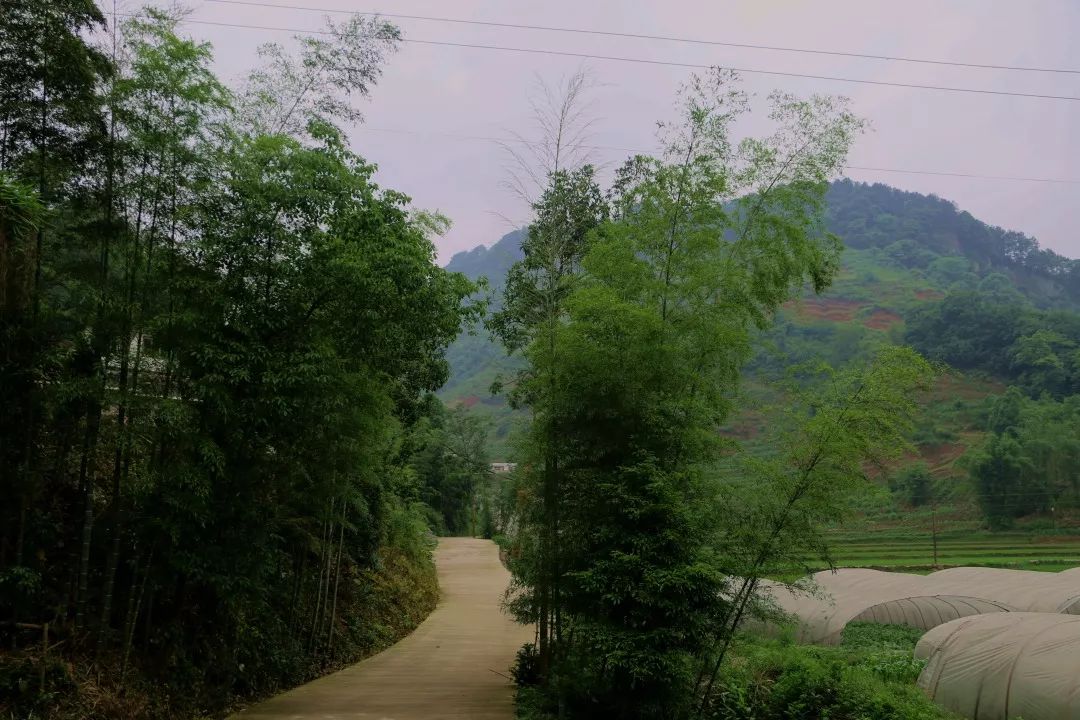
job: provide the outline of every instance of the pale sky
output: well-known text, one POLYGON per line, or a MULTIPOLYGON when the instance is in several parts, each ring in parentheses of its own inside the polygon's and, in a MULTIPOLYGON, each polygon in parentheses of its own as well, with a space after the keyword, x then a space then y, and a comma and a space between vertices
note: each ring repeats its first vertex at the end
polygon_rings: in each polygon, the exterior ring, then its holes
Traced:
MULTIPOLYGON (((326 9, 385 12, 544 25, 988 64, 1080 69, 1080 3, 1075 0, 788 0, 697 1, 685 0, 393 0, 265 0, 271 3, 326 9)), ((492 142, 448 138, 437 134, 504 137, 512 130, 530 136, 529 92, 537 76, 554 83, 582 65, 579 59, 403 43, 368 100, 359 100, 367 125, 350 132, 354 149, 379 165, 378 182, 411 195, 416 206, 445 212, 455 225, 438 243, 442 263, 457 251, 493 242, 528 216, 526 208, 499 184, 505 177, 506 154, 492 142)), ((763 99, 772 90, 847 95, 874 130, 857 141, 850 165, 974 174, 1080 180, 1080 102, 958 93, 746 74, 743 87, 763 99)), ((1080 74, 1022 72, 917 64, 643 40, 395 19, 407 38, 523 47, 920 84, 955 86, 1080 97, 1080 74)), ((1071 257, 1080 257, 1080 234, 1073 215, 1080 204, 1080 184, 1056 184, 850 171, 849 177, 942 196, 987 222, 1033 235, 1045 246, 1071 257)), ((674 93, 692 70, 593 59, 587 63, 600 87, 593 96, 597 119, 594 143, 646 151, 654 148, 654 123, 671 116, 674 93)), ((213 42, 221 78, 232 85, 256 62, 255 47, 266 41, 288 42, 291 33, 190 24, 185 27, 195 37, 213 42)), ((323 26, 323 13, 292 9, 270 9, 188 0, 193 19, 306 29, 323 26)), ((602 151, 598 159, 617 165, 626 153, 602 151)))

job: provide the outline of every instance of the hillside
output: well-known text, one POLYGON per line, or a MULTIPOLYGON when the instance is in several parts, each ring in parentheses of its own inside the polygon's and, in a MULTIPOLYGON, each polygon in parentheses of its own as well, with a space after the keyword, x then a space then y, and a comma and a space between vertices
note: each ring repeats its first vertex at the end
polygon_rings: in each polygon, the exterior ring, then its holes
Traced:
MULTIPOLYGON (((489 439, 493 459, 504 459, 508 454, 507 440, 510 434, 512 415, 503 397, 490 394, 491 383, 500 375, 510 375, 518 365, 517 359, 509 357, 481 326, 461 335, 448 349, 447 356, 451 369, 451 377, 438 394, 448 404, 462 404, 491 419, 492 431, 489 439)), ((479 246, 472 250, 455 254, 445 268, 451 271, 460 272, 472 279, 487 278, 490 298, 494 307, 498 307, 506 274, 513 263, 521 258, 520 244, 524 236, 524 230, 514 230, 489 247, 479 246)))
MULTIPOLYGON (((744 390, 748 409, 732 420, 728 432, 754 450, 755 440, 768 421, 770 405, 782 401, 769 382, 777 379, 794 363, 820 359, 839 367, 882 343, 908 342, 905 319, 922 308, 933 307, 951 292, 995 290, 1008 302, 1048 310, 1080 309, 1080 263, 1040 248, 1033 238, 985 224, 945 200, 884 186, 843 181, 832 184, 828 194, 827 226, 845 242, 842 266, 832 286, 820 296, 809 294, 784 306, 773 327, 759 336, 754 359, 747 368, 744 390)), ((935 476, 944 480, 959 473, 953 464, 980 435, 983 398, 1004 391, 1008 379, 977 371, 964 374, 955 371, 942 378, 929 400, 915 440, 935 476)), ((490 395, 490 384, 498 375, 511 373, 516 363, 481 330, 458 339, 448 351, 453 375, 440 393, 446 402, 464 404, 491 418, 493 457, 512 456, 506 444, 514 416, 502 397, 490 395)), ((506 270, 520 255, 521 231, 514 231, 490 246, 455 255, 447 267, 473 278, 486 276, 497 299, 506 270)))

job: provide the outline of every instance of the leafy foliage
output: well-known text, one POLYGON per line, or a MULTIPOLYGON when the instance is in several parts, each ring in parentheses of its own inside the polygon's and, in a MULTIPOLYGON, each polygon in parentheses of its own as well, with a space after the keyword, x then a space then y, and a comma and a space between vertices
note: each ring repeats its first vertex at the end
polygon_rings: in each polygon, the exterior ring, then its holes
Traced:
MULTIPOLYGON (((808 718, 891 718, 895 720, 923 720, 952 717, 935 705, 913 686, 913 681, 922 668, 922 662, 912 659, 912 651, 922 632, 906 627, 852 622, 845 630, 840 647, 797 646, 785 641, 741 636, 734 647, 732 661, 725 669, 713 700, 702 713, 702 717, 729 720, 808 718)), ((527 687, 518 692, 518 718, 534 720, 556 717, 556 709, 546 704, 542 695, 527 687)))
POLYGON ((1077 470, 1080 453, 1080 397, 1074 395, 1060 403, 1050 399, 1028 400, 1017 388, 1010 388, 1008 392, 992 401, 987 421, 988 434, 984 442, 969 453, 964 459, 983 513, 993 528, 1008 527, 1015 518, 1033 512, 1050 510, 1057 504, 1075 506, 1080 500, 1080 474, 1077 470))
POLYGON ((420 497, 426 505, 435 511, 433 529, 442 534, 482 536, 490 538, 494 532, 493 502, 490 473, 486 452, 486 430, 480 418, 461 407, 448 411, 434 395, 427 395, 424 414, 413 428, 406 449, 410 453, 409 466, 416 476, 420 497))
MULTIPOLYGON (((748 357, 752 329, 766 325, 779 305, 806 282, 821 290, 835 273, 838 244, 822 227, 825 179, 838 168, 860 124, 841 103, 820 97, 805 102, 780 93, 772 97, 775 135, 732 145, 728 127, 747 105, 729 75, 719 72, 689 83, 682 98, 683 122, 667 131, 667 151, 661 158, 633 157, 618 174, 609 198, 611 215, 588 237, 579 275, 549 286, 565 305, 564 313, 542 315, 549 330, 508 343, 522 346, 530 367, 515 391, 527 399, 534 415, 522 481, 511 565, 520 588, 513 604, 523 618, 533 618, 553 615, 550 647, 540 644, 541 680, 566 712, 584 717, 602 710, 610 717, 680 717, 696 702, 695 674, 729 615, 719 551, 711 544, 718 521, 717 489, 706 470, 724 447, 715 431, 730 410, 731 392, 748 357), (554 532, 547 524, 555 511, 560 522, 554 532), (543 591, 553 571, 553 593, 543 591)), ((509 284, 506 307, 532 299, 509 284)), ((526 260, 551 268, 532 247, 525 247, 526 260)), ((567 202, 589 204, 589 193, 579 193, 567 202)))
MULTIPOLYGON (((351 151, 335 121, 354 119, 344 95, 368 92, 398 32, 383 21, 351 22, 326 40, 301 39, 300 61, 279 48, 276 63, 252 82, 264 103, 254 112, 213 76, 211 47, 179 36, 176 16, 149 9, 115 29, 106 55, 84 39, 103 19, 94 5, 76 0, 34 0, 0 18, 0 62, 12 72, 0 95, 0 247, 1 388, 6 411, 0 425, 0 604, 5 646, 19 649, 33 640, 8 622, 49 624, 66 654, 104 683, 166 685, 143 715, 216 711, 231 702, 298 682, 391 642, 417 623, 436 601, 428 521, 460 524, 464 513, 446 478, 417 480, 415 451, 431 429, 421 418, 448 374, 444 349, 479 313, 475 283, 436 266, 432 237, 448 225, 444 217, 414 210, 406 196, 373 183, 374 167, 351 151), (269 88, 296 90, 268 98, 269 88)), ((470 419, 442 414, 447 436, 438 443, 470 474, 483 464, 482 431, 470 419)), ((22 696, 12 713, 80 712, 78 692, 22 696)))
POLYGON ((932 500, 934 495, 933 478, 926 464, 921 462, 907 466, 896 475, 890 482, 890 488, 907 504, 913 507, 919 507, 929 504, 932 500))
POLYGON ((367 96, 380 76, 388 55, 395 51, 401 35, 397 27, 381 18, 356 15, 338 24, 328 18, 321 37, 307 36, 299 38, 299 52, 293 53, 277 43, 263 44, 258 50, 266 65, 252 72, 239 99, 239 116, 254 134, 285 134, 298 136, 306 134, 311 124, 360 122, 364 116, 350 103, 351 96, 367 96))
POLYGON ((921 670, 921 663, 912 659, 911 650, 918 635, 887 630, 891 626, 873 626, 880 629, 860 631, 858 640, 851 642, 847 637, 840 648, 791 646, 782 642, 744 638, 735 649, 736 656, 720 680, 721 689, 704 713, 704 717, 729 719, 756 718, 882 718, 919 720, 950 717, 914 687, 913 680, 921 670))
POLYGON ((879 184, 869 186, 845 180, 832 184, 828 198, 830 228, 844 238, 848 246, 859 249, 881 248, 905 267, 926 269, 945 289, 954 284, 962 287, 988 273, 1006 274, 1041 306, 1075 306, 1080 300, 1080 261, 1068 259, 1048 249, 1041 248, 1035 240, 1020 233, 986 225, 946 200, 904 191, 879 184))

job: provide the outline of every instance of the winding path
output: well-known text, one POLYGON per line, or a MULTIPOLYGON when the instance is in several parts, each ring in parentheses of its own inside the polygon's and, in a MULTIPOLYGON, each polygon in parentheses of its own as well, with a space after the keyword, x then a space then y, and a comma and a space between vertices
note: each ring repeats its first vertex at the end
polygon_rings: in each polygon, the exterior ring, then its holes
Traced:
POLYGON ((467 538, 443 538, 435 552, 441 595, 437 608, 413 633, 378 655, 277 696, 234 715, 233 720, 510 720, 513 716, 513 690, 507 674, 518 648, 532 638, 532 629, 516 624, 500 611, 500 602, 510 576, 500 562, 496 545, 490 541, 467 538))

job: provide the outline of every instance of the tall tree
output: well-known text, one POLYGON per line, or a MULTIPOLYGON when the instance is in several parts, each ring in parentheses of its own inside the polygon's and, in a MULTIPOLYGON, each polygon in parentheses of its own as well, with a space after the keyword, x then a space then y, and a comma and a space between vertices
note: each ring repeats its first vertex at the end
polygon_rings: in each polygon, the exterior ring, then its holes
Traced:
POLYGON ((277 43, 265 44, 258 49, 265 65, 252 72, 240 97, 239 119, 254 133, 305 136, 312 121, 335 124, 360 122, 364 116, 351 102, 353 96, 366 97, 381 75, 386 59, 396 48, 401 35, 397 27, 381 18, 354 15, 341 24, 327 19, 324 37, 297 36, 298 51, 292 52, 277 43))
MULTIPOLYGON (((325 666, 353 659, 379 641, 358 618, 394 606, 431 593, 419 585, 434 582, 427 530, 401 443, 429 394, 447 379, 446 346, 479 313, 474 284, 437 266, 433 238, 449 226, 444 216, 414 209, 406 196, 373 183, 374 166, 349 150, 337 123, 356 119, 345 98, 372 85, 398 30, 382 22, 349 24, 329 40, 306 41, 280 88, 302 91, 264 106, 272 126, 240 115, 233 97, 210 72, 211 48, 177 35, 178 17, 148 9, 114 29, 108 54, 89 49, 82 38, 101 17, 90 2, 34 0, 0 16, 0 60, 14 81, 0 90, 3 167, 0 171, 0 394, 17 411, 0 417, 0 637, 16 649, 29 638, 9 621, 47 623, 69 661, 91 665, 96 676, 122 684, 131 671, 168 687, 168 697, 201 710, 308 678, 325 666), (389 566, 402 573, 392 584, 378 581, 389 566)), ((474 428, 455 419, 446 446, 474 471, 480 460, 474 428)), ((52 702, 77 702, 70 692, 18 697, 15 715, 40 714, 52 702)))
POLYGON ((738 578, 726 588, 727 605, 720 614, 715 646, 704 653, 708 669, 702 690, 701 708, 706 707, 712 698, 715 680, 737 628, 758 601, 759 583, 766 576, 783 576, 804 571, 810 561, 829 560, 829 544, 823 527, 847 516, 861 488, 867 484, 867 468, 882 470, 910 447, 909 440, 919 403, 919 392, 928 390, 935 371, 930 364, 909 347, 886 346, 869 362, 837 373, 823 367, 811 390, 798 393, 771 444, 779 450, 771 457, 738 456, 722 475, 719 503, 724 510, 713 545, 727 577, 738 578))
POLYGON ((0 357, 0 403, 9 410, 0 424, 0 474, 8 480, 0 485, 5 532, 0 541, 0 567, 13 566, 23 572, 27 523, 35 488, 21 473, 25 472, 26 448, 19 440, 21 429, 11 421, 26 418, 20 411, 25 409, 26 396, 32 393, 34 380, 32 366, 27 353, 26 318, 30 315, 34 290, 34 248, 37 232, 43 221, 43 209, 34 190, 12 180, 4 173, 0 173, 0 344, 4 348, 0 357))
POLYGON ((589 233, 603 221, 607 211, 590 165, 573 172, 558 171, 551 173, 549 186, 534 207, 537 216, 521 246, 526 257, 509 270, 504 295, 503 309, 493 316, 489 326, 510 350, 524 349, 531 369, 517 378, 511 402, 531 409, 533 414, 531 452, 538 472, 541 501, 527 518, 526 527, 535 527, 540 550, 532 569, 520 568, 532 576, 523 585, 535 589, 531 602, 538 627, 538 641, 542 665, 546 666, 550 659, 550 641, 560 635, 558 594, 562 572, 559 561, 560 463, 564 440, 554 421, 553 403, 562 379, 559 375, 561 347, 559 332, 566 319, 566 299, 574 288, 589 233))
POLYGON ((561 471, 559 467, 562 439, 552 421, 551 407, 560 381, 557 371, 560 348, 558 332, 566 317, 565 301, 574 288, 589 233, 607 218, 607 207, 595 179, 595 169, 587 163, 589 149, 584 145, 591 123, 588 110, 589 77, 583 70, 571 75, 557 90, 541 82, 541 97, 533 102, 534 117, 542 136, 538 142, 526 142, 524 152, 507 145, 513 162, 507 185, 521 198, 529 201, 535 216, 520 247, 525 257, 509 269, 500 310, 491 317, 488 326, 510 353, 523 352, 530 361, 530 367, 516 377, 510 403, 533 412, 528 467, 535 468, 540 502, 521 518, 521 535, 531 534, 538 550, 534 556, 518 556, 519 586, 525 591, 517 604, 523 617, 536 623, 538 651, 543 673, 550 665, 552 643, 561 633, 559 590, 563 572, 559 558, 560 494, 561 471))
MULTIPOLYGON (((33 188, 44 210, 30 246, 23 246, 18 254, 30 279, 23 307, 4 316, 5 361, 0 376, 5 412, 0 424, 0 477, 11 480, 0 489, 15 516, 0 510, 5 531, 2 543, 10 548, 16 534, 15 545, 22 549, 26 535, 27 509, 49 495, 49 484, 57 482, 58 464, 48 464, 44 449, 55 442, 64 447, 73 431, 75 411, 54 416, 60 400, 72 394, 64 376, 83 362, 78 352, 69 351, 80 321, 63 306, 65 293, 62 264, 71 257, 63 252, 71 238, 65 236, 69 208, 86 194, 87 176, 98 158, 104 125, 100 88, 111 69, 106 57, 87 42, 86 34, 103 26, 103 16, 92 0, 35 0, 24 3, 6 3, 0 17, 0 74, 5 78, 0 93, 0 171, 33 188), (60 430, 52 437, 48 429, 60 430)), ((20 550, 18 561, 26 560, 20 550)))
POLYGON ((767 323, 778 305, 809 280, 816 290, 829 284, 840 245, 821 228, 825 180, 841 169, 847 149, 862 124, 838 101, 819 97, 806 102, 784 95, 772 96, 776 133, 763 140, 731 141, 730 126, 748 107, 729 73, 717 72, 690 82, 682 96, 680 123, 664 128, 666 151, 662 158, 635 157, 619 173, 611 197, 612 219, 595 229, 582 260, 583 274, 567 299, 565 318, 553 328, 559 354, 546 353, 536 338, 527 352, 535 377, 556 377, 540 418, 559 442, 557 457, 564 480, 558 506, 565 509, 558 536, 565 583, 556 602, 565 626, 552 685, 571 711, 585 712, 597 702, 613 717, 676 717, 692 696, 692 662, 706 647, 724 582, 704 542, 709 525, 704 468, 719 452, 717 428, 729 409, 730 395, 748 351, 751 329, 767 323))

